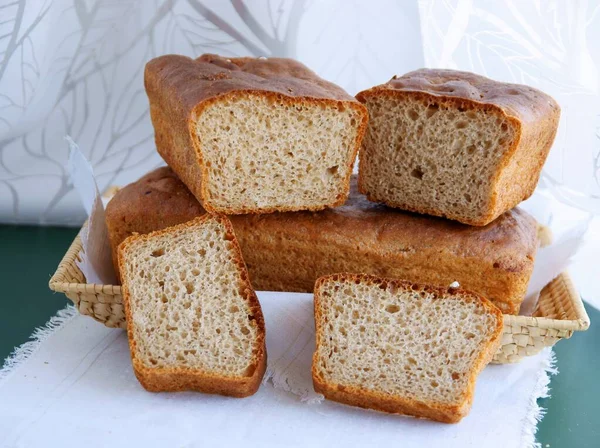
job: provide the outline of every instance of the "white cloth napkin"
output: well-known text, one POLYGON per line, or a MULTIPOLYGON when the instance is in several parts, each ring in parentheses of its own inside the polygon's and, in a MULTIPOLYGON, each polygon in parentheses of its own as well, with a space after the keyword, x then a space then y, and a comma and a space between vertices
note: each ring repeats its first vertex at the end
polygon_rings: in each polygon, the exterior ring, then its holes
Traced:
POLYGON ((450 425, 362 410, 322 400, 312 389, 310 365, 314 344, 312 294, 259 293, 267 327, 268 376, 257 394, 244 400, 193 393, 152 394, 144 391, 133 375, 125 331, 107 328, 69 307, 52 320, 46 328, 37 330, 33 341, 17 349, 0 374, 0 446, 5 447, 155 447, 254 447, 289 446, 332 447, 396 446, 409 447, 431 446, 458 447, 533 447, 535 427, 542 413, 535 400, 547 395, 548 373, 553 371, 553 353, 548 350, 514 365, 489 365, 480 376, 471 413, 460 424, 450 425))

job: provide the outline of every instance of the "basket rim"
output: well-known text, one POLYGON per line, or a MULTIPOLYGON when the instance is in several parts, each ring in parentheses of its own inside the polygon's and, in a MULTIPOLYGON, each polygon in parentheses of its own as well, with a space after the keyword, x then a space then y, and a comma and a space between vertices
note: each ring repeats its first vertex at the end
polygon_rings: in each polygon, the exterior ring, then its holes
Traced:
MULTIPOLYGON (((56 292, 67 294, 71 293, 80 294, 102 294, 108 296, 121 296, 121 285, 104 285, 72 282, 67 280, 70 276, 69 271, 77 270, 83 276, 76 263, 81 260, 79 254, 82 250, 81 233, 87 225, 86 221, 76 236, 49 281, 49 288, 56 292)), ((568 271, 564 271, 552 281, 562 280, 568 289, 576 319, 556 319, 540 316, 504 315, 504 325, 531 327, 570 331, 584 331, 589 328, 590 320, 580 295, 574 285, 568 271)), ((111 302, 104 299, 104 303, 111 302)))
POLYGON ((504 325, 516 325, 529 326, 550 329, 573 331, 584 331, 588 329, 590 325, 590 320, 586 310, 581 296, 575 287, 571 277, 568 271, 564 271, 552 281, 562 281, 568 290, 574 312, 577 317, 576 319, 554 319, 541 316, 524 316, 504 315, 504 325))
POLYGON ((121 295, 121 285, 104 285, 72 282, 67 280, 69 271, 75 269, 80 271, 75 261, 81 261, 79 254, 83 249, 80 234, 87 224, 86 222, 73 241, 60 262, 54 274, 50 279, 49 284, 50 289, 56 292, 65 293, 91 293, 96 294, 100 293, 108 295, 121 295))

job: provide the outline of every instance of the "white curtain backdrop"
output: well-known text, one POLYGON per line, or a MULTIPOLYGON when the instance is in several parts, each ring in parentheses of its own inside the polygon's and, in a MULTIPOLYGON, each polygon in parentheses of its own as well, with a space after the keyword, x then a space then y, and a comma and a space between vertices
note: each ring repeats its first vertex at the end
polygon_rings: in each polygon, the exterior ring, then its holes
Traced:
POLYGON ((171 0, 165 1, 117 0, 0 0, 0 222, 80 225, 84 218, 84 212, 68 181, 66 166, 68 147, 63 136, 70 134, 93 164, 101 190, 112 184, 127 184, 162 162, 155 150, 147 100, 143 85, 143 69, 147 61, 162 54, 177 53, 192 56, 210 52, 233 56, 283 56, 297 58, 327 79, 338 83, 352 93, 387 80, 394 74, 418 68, 424 64, 420 39, 418 7, 417 2, 328 0, 324 1, 296 0, 171 0))
POLYGON ((101 189, 113 184, 126 184, 161 163, 154 146, 146 96, 143 87, 144 62, 160 54, 175 53, 194 56, 207 52, 233 56, 285 56, 299 59, 326 79, 336 82, 352 93, 386 81, 391 77, 423 66, 467 69, 496 79, 530 84, 555 96, 563 108, 560 132, 544 172, 542 184, 564 201, 589 210, 600 208, 600 99, 598 95, 600 55, 600 5, 591 1, 563 1, 405 0, 121 0, 0 0, 0 222, 80 225, 85 215, 67 179, 66 164, 68 148, 63 136, 71 135, 93 164, 101 189))

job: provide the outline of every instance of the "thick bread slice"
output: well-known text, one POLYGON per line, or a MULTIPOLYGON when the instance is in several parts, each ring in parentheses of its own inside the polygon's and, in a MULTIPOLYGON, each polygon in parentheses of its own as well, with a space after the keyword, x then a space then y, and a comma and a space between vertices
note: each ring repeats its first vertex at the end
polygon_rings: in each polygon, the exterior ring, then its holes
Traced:
POLYGON ((388 412, 428 418, 449 423, 458 422, 467 414, 471 406, 477 376, 498 349, 503 328, 502 313, 487 300, 473 293, 457 289, 445 289, 380 278, 362 274, 336 274, 318 279, 315 289, 316 350, 313 357, 312 373, 315 390, 329 399, 348 404, 388 412))
POLYGON ((195 60, 184 56, 166 55, 152 60, 145 67, 145 82, 158 151, 208 211, 228 214, 267 213, 275 211, 315 210, 342 204, 348 195, 349 181, 356 155, 366 128, 367 114, 365 107, 337 86, 323 80, 303 65, 291 59, 269 58, 237 58, 227 59, 214 55, 204 55, 195 60))
POLYGON ((266 358, 264 321, 260 305, 250 283, 245 265, 230 222, 226 217, 206 215, 183 224, 148 234, 131 236, 119 246, 119 261, 123 284, 122 290, 125 308, 130 348, 134 371, 141 384, 149 391, 175 391, 188 390, 242 397, 255 393, 265 372, 266 358))
MULTIPOLYGON (((444 219, 406 212, 369 201, 359 193, 353 175, 349 199, 343 206, 318 212, 291 212, 262 215, 250 214, 230 217, 254 286, 258 290, 312 292, 317 278, 338 272, 360 272, 385 277, 407 279, 414 282, 443 286, 457 281, 466 289, 474 291, 489 299, 506 314, 518 314, 532 272, 537 246, 537 222, 520 208, 510 210, 486 226, 475 227, 444 219)), ((107 206, 106 219, 114 257, 119 243, 133 233, 146 233, 193 219, 205 212, 195 198, 168 167, 162 167, 120 190, 107 206)))
POLYGON ((372 200, 407 210, 443 217, 482 227, 530 196, 535 188, 558 127, 560 108, 554 99, 540 91, 528 86, 498 82, 470 73, 450 70, 422 69, 391 80, 387 83, 359 93, 357 97, 369 110, 369 124, 360 155, 359 188, 372 200))

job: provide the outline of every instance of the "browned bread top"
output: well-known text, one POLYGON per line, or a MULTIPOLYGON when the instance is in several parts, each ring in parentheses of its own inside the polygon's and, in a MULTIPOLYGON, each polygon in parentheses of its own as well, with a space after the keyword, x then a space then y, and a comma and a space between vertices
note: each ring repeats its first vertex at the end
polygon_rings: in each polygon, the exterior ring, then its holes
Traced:
POLYGON ((461 100, 470 100, 481 104, 499 107, 505 114, 526 122, 534 121, 560 113, 560 108, 557 102, 550 96, 530 86, 500 82, 473 73, 455 70, 435 69, 421 69, 407 73, 400 77, 394 77, 386 83, 358 94, 357 99, 368 93, 384 90, 404 92, 420 92, 445 98, 451 98, 461 100))
POLYGON ((307 97, 356 102, 355 98, 336 85, 322 79, 301 63, 291 59, 279 58, 233 58, 229 59, 216 55, 206 54, 196 59, 178 55, 167 55, 156 58, 147 63, 145 71, 145 86, 150 95, 160 86, 164 89, 168 89, 170 95, 177 96, 186 110, 191 110, 205 100, 234 91, 264 91, 291 97, 307 97))
MULTIPOLYGON (((143 234, 173 226, 190 220, 205 213, 204 209, 176 175, 169 167, 161 167, 148 173, 138 180, 119 190, 108 204, 106 208, 106 220, 112 251, 113 263, 117 272, 118 266, 117 247, 123 241, 134 233, 139 233, 143 234)), ((120 278, 119 271, 116 276, 120 278)))
POLYGON ((261 59, 244 58, 228 59, 213 55, 204 55, 195 60, 184 56, 166 55, 152 60, 145 65, 145 82, 158 151, 207 211, 229 214, 268 213, 276 211, 317 210, 342 204, 347 196, 350 173, 367 124, 367 109, 340 88, 322 79, 297 61, 279 58, 261 59), (322 124, 312 127, 315 118, 322 124))
POLYGON ((107 206, 107 216, 121 216, 129 214, 131 210, 150 211, 149 215, 155 220, 162 219, 170 219, 174 215, 192 218, 204 213, 204 209, 176 175, 168 166, 162 166, 148 173, 136 181, 119 190, 107 206))
POLYGON ((538 245, 536 220, 519 208, 508 211, 486 226, 475 227, 444 219, 397 210, 371 202, 358 192, 356 178, 352 178, 349 200, 343 206, 318 212, 279 213, 272 215, 249 215, 233 217, 232 222, 238 235, 253 277, 258 280, 259 289, 282 290, 307 291, 312 289, 314 279, 320 275, 345 271, 361 272, 431 284, 447 285, 457 280, 464 287, 481 293, 507 314, 518 314, 531 274, 538 245), (303 255, 301 266, 293 268, 303 255), (262 268, 266 258, 271 264, 262 268))
MULTIPOLYGON (((326 238, 345 241, 349 244, 384 248, 391 253, 429 250, 444 253, 451 252, 459 256, 470 257, 494 258, 504 268, 516 273, 535 255, 538 243, 536 229, 537 223, 529 214, 518 208, 511 210, 484 227, 473 227, 453 221, 396 210, 367 200, 365 196, 357 191, 356 176, 352 176, 350 197, 343 206, 318 212, 279 213, 271 215, 243 215, 239 217, 231 217, 235 227, 237 221, 250 222, 250 227, 258 223, 266 231, 275 231, 284 223, 297 227, 298 232, 306 235, 307 241, 326 238)), ((120 190, 110 202, 107 208, 107 223, 122 226, 129 216, 145 214, 148 225, 153 230, 159 229, 158 224, 167 222, 166 226, 184 222, 205 213, 200 204, 169 167, 161 167, 120 190)))
MULTIPOLYGON (((268 215, 243 215, 230 217, 238 235, 244 243, 258 245, 264 240, 283 238, 291 244, 296 241, 316 252, 325 245, 338 248, 339 253, 355 253, 367 264, 366 254, 378 254, 394 266, 401 261, 391 261, 401 256, 411 264, 418 263, 440 273, 447 269, 465 279, 471 279, 470 288, 481 291, 494 300, 522 300, 537 248, 537 223, 529 214, 518 208, 508 211, 486 226, 474 227, 443 219, 401 211, 371 202, 357 191, 356 178, 352 178, 350 198, 343 206, 318 212, 277 213, 268 215), (478 267, 494 277, 503 278, 515 289, 509 292, 505 283, 495 284, 489 279, 477 278, 456 263, 460 259, 474 260, 478 267), (451 266, 443 269, 440 260, 451 266), (257 241, 251 234, 263 235, 257 241)), ((206 212, 169 167, 162 167, 146 175, 138 181, 123 188, 108 205, 106 212, 109 234, 116 260, 116 246, 134 232, 146 233, 190 220, 206 212)), ((245 255, 254 261, 258 248, 253 248, 251 254, 245 255)))
MULTIPOLYGON (((337 241, 339 244, 384 251, 390 254, 405 253, 413 254, 426 251, 439 257, 450 253, 460 257, 476 257, 487 261, 494 260, 498 264, 494 267, 515 272, 528 268, 535 255, 538 245, 535 219, 523 210, 516 208, 507 212, 486 226, 475 227, 444 219, 397 210, 367 200, 365 196, 358 192, 355 175, 352 177, 349 200, 342 206, 318 212, 281 213, 272 216, 256 215, 243 217, 251 225, 260 223, 261 229, 265 232, 276 232, 284 222, 290 226, 296 226, 297 233, 305 235, 306 241, 337 241)), ((238 218, 233 218, 234 227, 238 218)))

